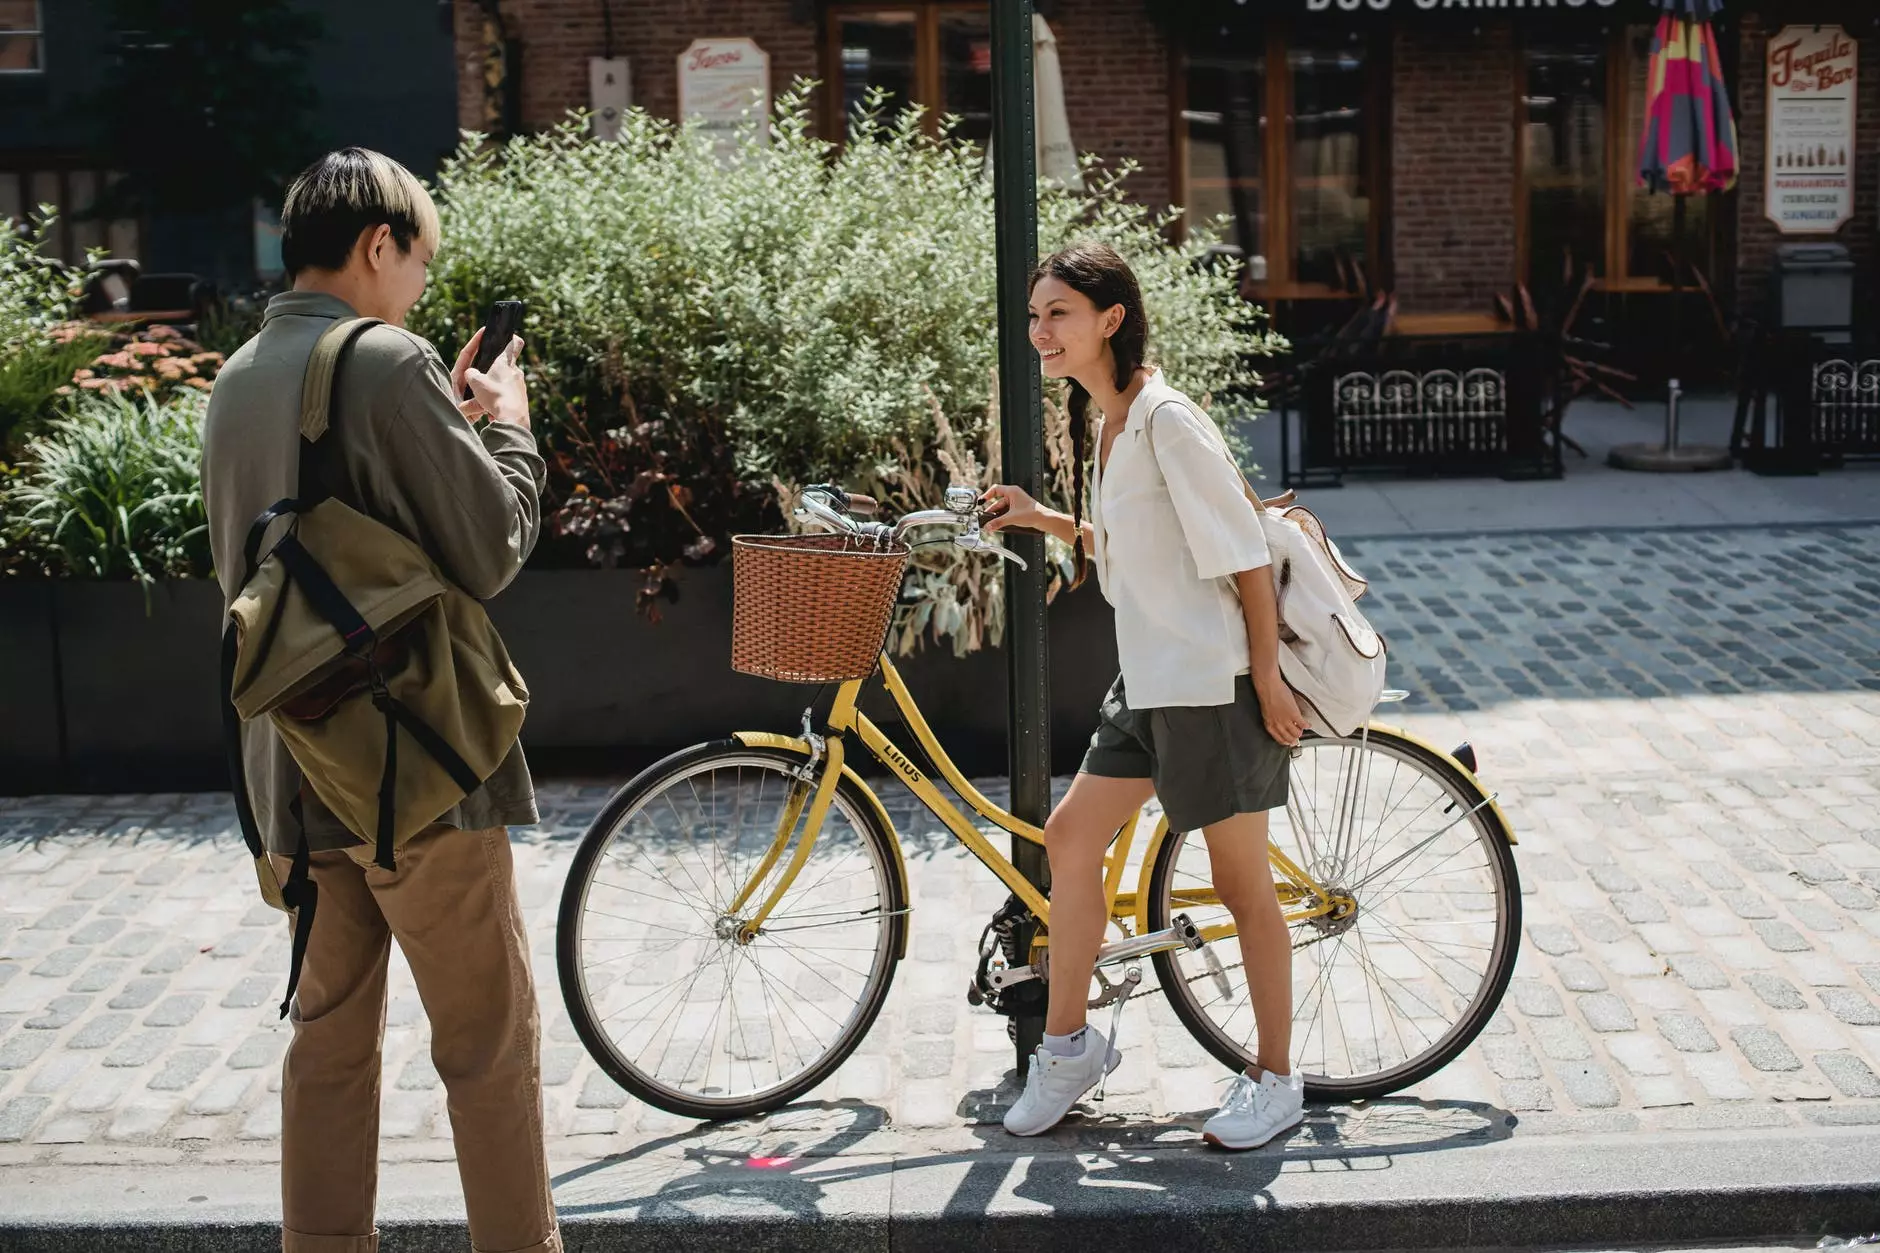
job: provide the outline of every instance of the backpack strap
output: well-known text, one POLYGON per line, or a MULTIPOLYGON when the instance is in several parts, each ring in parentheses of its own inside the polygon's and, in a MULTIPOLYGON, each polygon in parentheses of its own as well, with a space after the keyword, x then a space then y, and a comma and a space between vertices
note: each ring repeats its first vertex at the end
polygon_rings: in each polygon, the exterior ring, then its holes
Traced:
POLYGON ((299 431, 300 472, 298 490, 306 508, 339 494, 348 480, 337 440, 325 439, 337 422, 337 382, 346 351, 364 332, 382 323, 377 318, 344 318, 336 320, 317 340, 303 378, 299 431))
MULTIPOLYGON (((1262 511, 1267 507, 1254 490, 1228 448, 1222 447, 1223 455, 1233 469, 1245 495, 1256 511, 1262 511)), ((1145 421, 1145 426, 1152 456, 1155 456, 1154 433, 1154 416, 1161 408, 1172 405, 1181 405, 1179 400, 1166 400, 1152 408, 1145 421)), ((1287 493, 1285 499, 1290 503, 1292 493, 1287 493)))

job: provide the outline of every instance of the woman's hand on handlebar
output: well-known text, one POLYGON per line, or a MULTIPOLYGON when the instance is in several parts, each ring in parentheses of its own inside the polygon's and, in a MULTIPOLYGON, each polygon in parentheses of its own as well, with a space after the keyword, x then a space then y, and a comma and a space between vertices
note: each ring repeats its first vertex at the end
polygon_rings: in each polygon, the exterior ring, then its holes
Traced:
MULTIPOLYGON (((1023 489, 1010 485, 996 485, 982 494, 981 502, 985 520, 982 528, 989 533, 1009 529, 1031 530, 1051 535, 1067 544, 1074 543, 1076 526, 1072 516, 1042 505, 1023 489)), ((1088 528, 1090 524, 1085 521, 1086 541, 1089 542, 1088 528)))
POLYGON ((989 533, 1011 528, 1044 531, 1051 530, 1047 522, 1057 514, 1042 505, 1021 488, 1009 485, 997 485, 987 490, 979 497, 984 516, 983 530, 989 533))

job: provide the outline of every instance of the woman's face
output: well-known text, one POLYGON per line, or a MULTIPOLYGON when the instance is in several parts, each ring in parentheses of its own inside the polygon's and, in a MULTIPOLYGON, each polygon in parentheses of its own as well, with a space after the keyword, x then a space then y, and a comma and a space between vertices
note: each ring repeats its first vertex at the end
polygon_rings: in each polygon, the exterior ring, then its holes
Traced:
POLYGON ((1103 374, 1112 369, 1107 340, 1120 327, 1125 310, 1121 304, 1101 309, 1088 297, 1055 277, 1045 276, 1034 285, 1029 300, 1029 330, 1031 342, 1039 354, 1044 375, 1051 378, 1081 378, 1103 374))

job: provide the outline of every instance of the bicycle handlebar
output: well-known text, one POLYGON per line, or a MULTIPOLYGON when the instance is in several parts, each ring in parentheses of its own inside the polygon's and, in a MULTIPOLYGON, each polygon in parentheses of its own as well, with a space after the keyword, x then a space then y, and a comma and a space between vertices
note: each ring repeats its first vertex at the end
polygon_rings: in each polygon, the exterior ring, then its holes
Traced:
POLYGON ((920 526, 949 525, 964 533, 954 535, 953 543, 971 551, 988 552, 1027 569, 1025 560, 982 535, 980 528, 983 518, 975 489, 948 489, 953 503, 968 502, 968 507, 916 511, 902 516, 895 524, 857 521, 852 512, 874 513, 879 505, 873 498, 821 483, 804 488, 797 513, 799 520, 815 522, 837 532, 868 539, 901 539, 910 531, 920 526))

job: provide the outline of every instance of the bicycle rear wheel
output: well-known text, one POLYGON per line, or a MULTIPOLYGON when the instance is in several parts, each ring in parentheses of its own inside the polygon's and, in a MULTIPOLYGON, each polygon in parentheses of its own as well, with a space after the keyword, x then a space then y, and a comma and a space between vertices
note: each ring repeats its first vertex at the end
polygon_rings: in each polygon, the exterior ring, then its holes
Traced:
MULTIPOLYGON (((1506 825, 1476 786, 1445 757, 1394 733, 1373 729, 1359 737, 1307 738, 1292 760, 1287 809, 1272 814, 1270 841, 1343 905, 1338 912, 1298 918, 1316 907, 1310 883, 1293 883, 1275 862, 1276 886, 1291 924, 1294 1013, 1292 1059, 1313 1099, 1342 1101, 1382 1096, 1424 1080, 1463 1053, 1500 1003, 1516 961, 1522 906, 1506 825)), ((1214 893, 1207 849, 1199 833, 1170 833, 1163 843, 1151 876, 1150 926, 1159 930, 1183 913, 1203 929, 1225 925, 1229 934, 1207 946, 1221 967, 1210 965, 1207 951, 1177 950, 1154 957, 1158 976, 1176 1015, 1211 1054, 1236 1071, 1253 1062, 1258 1039, 1233 919, 1214 893)))
POLYGON ((859 786, 845 780, 837 786, 819 836, 792 884, 753 937, 744 929, 792 860, 796 842, 769 859, 784 824, 798 835, 816 781, 796 777, 805 757, 726 741, 698 746, 656 764, 611 797, 585 835, 564 888, 557 936, 559 979, 573 1026, 598 1064, 630 1093, 670 1113, 706 1119, 744 1118, 772 1111, 823 1083, 853 1051, 878 1015, 904 944, 907 899, 891 839, 859 786), (742 904, 734 898, 753 879, 757 885, 742 904))

